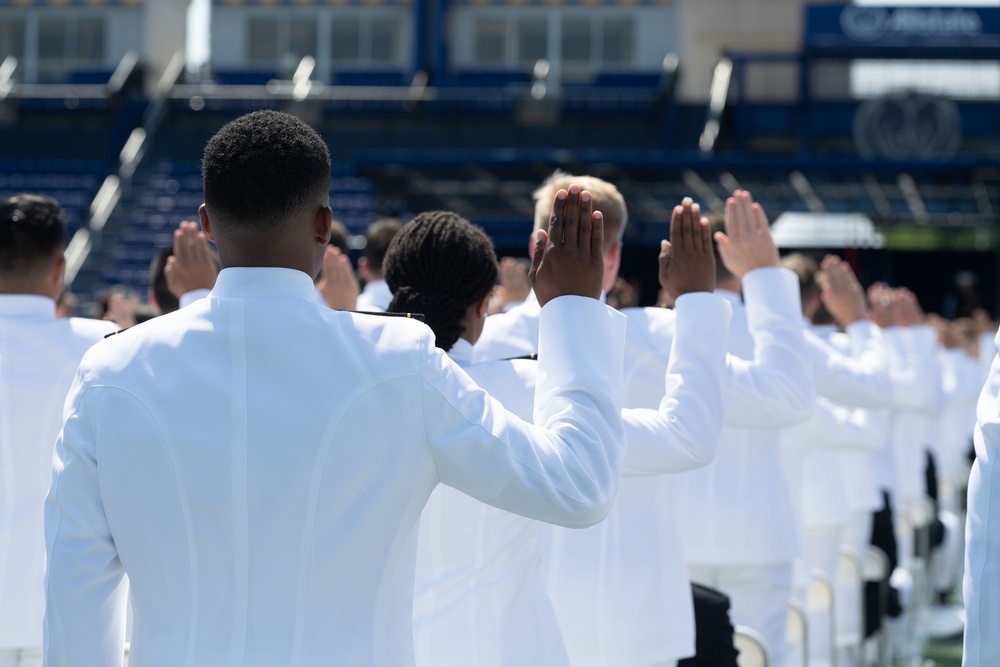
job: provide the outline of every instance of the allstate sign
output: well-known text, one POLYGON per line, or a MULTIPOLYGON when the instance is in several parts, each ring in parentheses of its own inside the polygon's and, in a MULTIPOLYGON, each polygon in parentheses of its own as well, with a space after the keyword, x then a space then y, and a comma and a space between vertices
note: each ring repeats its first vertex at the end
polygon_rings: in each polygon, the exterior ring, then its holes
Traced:
POLYGON ((957 48, 965 50, 986 48, 993 49, 1000 48, 1000 7, 893 7, 839 5, 812 5, 806 7, 805 45, 808 51, 848 51, 853 48, 869 51, 928 48, 933 49, 957 48))
POLYGON ((841 14, 840 24, 846 36, 859 41, 872 41, 887 35, 910 36, 964 36, 981 34, 983 26, 978 14, 970 9, 960 8, 945 9, 939 8, 921 8, 907 7, 899 8, 846 6, 841 14))

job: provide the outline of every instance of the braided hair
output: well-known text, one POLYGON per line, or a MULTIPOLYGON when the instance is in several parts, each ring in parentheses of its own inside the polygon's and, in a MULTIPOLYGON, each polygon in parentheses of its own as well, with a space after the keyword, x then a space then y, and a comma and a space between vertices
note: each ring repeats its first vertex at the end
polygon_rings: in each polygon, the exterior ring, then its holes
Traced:
POLYGON ((396 235, 387 252, 383 267, 385 280, 394 296, 388 311, 421 313, 435 334, 437 347, 449 351, 464 331, 463 320, 469 307, 484 298, 494 287, 498 278, 497 260, 492 242, 483 230, 455 213, 446 211, 432 211, 419 214, 396 235))

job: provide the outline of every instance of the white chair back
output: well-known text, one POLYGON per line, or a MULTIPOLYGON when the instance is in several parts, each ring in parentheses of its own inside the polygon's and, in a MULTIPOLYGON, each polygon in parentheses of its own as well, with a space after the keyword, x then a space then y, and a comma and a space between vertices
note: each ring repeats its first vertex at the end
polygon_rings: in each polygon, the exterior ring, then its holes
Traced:
POLYGON ((737 659, 738 667, 769 667, 769 660, 766 641, 760 633, 746 626, 738 625, 734 629, 734 643, 739 652, 737 659))

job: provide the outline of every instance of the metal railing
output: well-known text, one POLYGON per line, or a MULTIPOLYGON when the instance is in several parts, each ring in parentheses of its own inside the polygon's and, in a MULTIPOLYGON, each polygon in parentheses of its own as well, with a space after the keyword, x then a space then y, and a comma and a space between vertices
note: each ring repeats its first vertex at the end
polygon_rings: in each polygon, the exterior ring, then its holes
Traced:
POLYGON ((713 154, 720 133, 722 116, 726 106, 733 69, 732 59, 722 58, 717 64, 714 70, 710 93, 710 99, 704 128, 699 140, 699 150, 704 154, 713 154))
MULTIPOLYGON (((170 94, 183 72, 185 64, 183 53, 178 52, 173 57, 160 79, 154 97, 143 116, 142 125, 133 130, 119 154, 119 164, 117 174, 108 175, 92 201, 88 226, 77 230, 67 246, 65 282, 67 287, 71 286, 96 244, 100 242, 101 233, 115 210, 132 178, 146 154, 151 141, 165 118, 170 94)), ((104 88, 106 96, 119 93, 139 65, 139 56, 131 51, 124 57, 104 88)), ((2 91, 2 66, 0 66, 0 91, 2 91)))

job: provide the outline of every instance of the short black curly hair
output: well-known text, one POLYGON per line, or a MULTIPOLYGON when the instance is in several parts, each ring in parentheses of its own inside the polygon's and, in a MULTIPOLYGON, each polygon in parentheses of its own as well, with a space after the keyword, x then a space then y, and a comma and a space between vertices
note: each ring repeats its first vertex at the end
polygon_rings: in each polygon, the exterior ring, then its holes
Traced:
POLYGON ((65 245, 66 222, 64 211, 55 200, 41 195, 21 193, 0 200, 0 279, 17 283, 28 283, 42 278, 52 266, 52 261, 65 245))
POLYGON ((215 223, 231 233, 243 236, 272 232, 281 228, 286 221, 318 194, 328 191, 331 173, 329 149, 317 132, 303 121, 289 114, 273 111, 256 111, 231 121, 210 139, 205 150, 202 163, 206 206, 215 223))
POLYGON ((419 214, 396 234, 386 254, 383 267, 385 280, 394 296, 388 308, 390 312, 423 313, 425 322, 435 333, 437 347, 448 352, 464 331, 462 323, 468 308, 491 292, 497 282, 498 268, 494 247, 488 235, 481 229, 455 213, 446 211, 432 211, 419 214))

